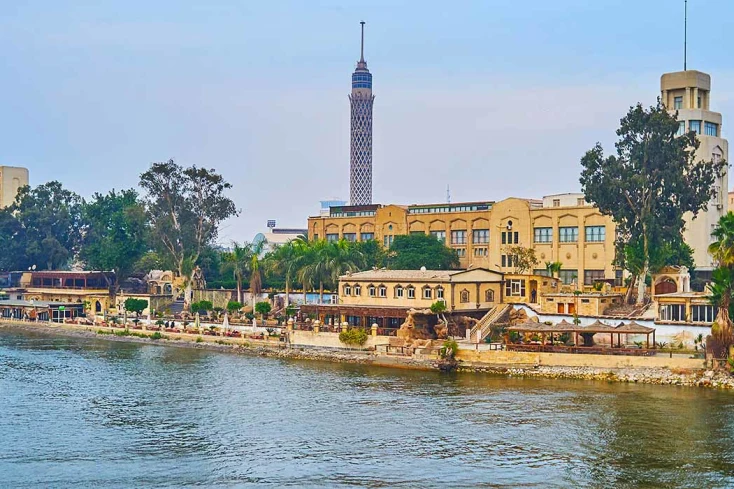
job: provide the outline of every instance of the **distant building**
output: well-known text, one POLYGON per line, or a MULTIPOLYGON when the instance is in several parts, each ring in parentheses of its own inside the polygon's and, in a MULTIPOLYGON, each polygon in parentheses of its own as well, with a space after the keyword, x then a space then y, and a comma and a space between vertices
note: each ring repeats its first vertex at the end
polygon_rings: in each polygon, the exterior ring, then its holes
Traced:
POLYGON ((29 184, 29 172, 26 168, 7 166, 0 166, 0 208, 8 207, 13 204, 20 188, 29 184))
MULTIPOLYGON (((661 99, 666 107, 672 112, 677 112, 680 126, 678 131, 680 135, 692 131, 696 133, 700 142, 696 155, 696 161, 728 161, 728 141, 722 137, 722 114, 710 110, 711 78, 708 74, 693 70, 663 74, 661 78, 661 99)), ((707 211, 700 211, 694 220, 691 214, 685 216, 686 221, 684 235, 684 240, 694 249, 694 262, 698 271, 713 270, 713 259, 707 250, 712 240, 711 234, 721 216, 727 214, 729 201, 723 193, 728 192, 728 172, 725 167, 723 175, 714 182, 715 196, 709 204, 707 211)))
POLYGON ((268 232, 262 233, 258 233, 253 239, 253 244, 258 244, 263 241, 265 242, 263 253, 273 250, 276 247, 287 243, 300 237, 306 237, 308 233, 307 229, 287 228, 270 228, 268 232))

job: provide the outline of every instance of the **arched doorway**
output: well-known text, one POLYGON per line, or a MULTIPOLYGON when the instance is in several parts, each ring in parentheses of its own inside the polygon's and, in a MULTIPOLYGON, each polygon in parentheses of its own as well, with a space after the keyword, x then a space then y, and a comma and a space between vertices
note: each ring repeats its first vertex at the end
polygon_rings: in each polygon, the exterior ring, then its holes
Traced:
POLYGON ((655 295, 668 294, 677 292, 678 287, 675 281, 669 278, 664 278, 655 285, 655 295))
POLYGON ((99 313, 100 312, 102 311, 102 306, 99 300, 95 302, 95 312, 99 313))

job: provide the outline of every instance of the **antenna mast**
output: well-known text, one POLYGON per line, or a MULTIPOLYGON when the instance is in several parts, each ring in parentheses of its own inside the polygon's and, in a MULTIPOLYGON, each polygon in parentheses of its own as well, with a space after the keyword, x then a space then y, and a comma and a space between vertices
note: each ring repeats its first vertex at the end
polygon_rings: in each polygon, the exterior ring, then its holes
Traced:
POLYGON ((450 192, 450 188, 448 184, 447 187, 447 191, 446 189, 447 195, 446 200, 447 198, 447 203, 450 204, 451 202, 450 192))
POLYGON ((684 71, 687 71, 687 0, 685 0, 684 5, 684 71))
POLYGON ((365 23, 366 22, 362 21, 360 22, 361 26, 361 51, 360 62, 364 62, 364 27, 365 23))

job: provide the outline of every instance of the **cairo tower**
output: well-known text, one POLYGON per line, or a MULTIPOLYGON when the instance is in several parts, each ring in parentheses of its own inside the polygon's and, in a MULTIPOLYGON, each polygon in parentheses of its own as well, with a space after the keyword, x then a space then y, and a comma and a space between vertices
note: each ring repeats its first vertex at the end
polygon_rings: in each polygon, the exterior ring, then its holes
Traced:
POLYGON ((355 71, 352 75, 352 91, 349 97, 351 108, 350 189, 350 205, 367 205, 372 203, 372 116, 374 96, 372 94, 372 76, 364 59, 364 26, 365 22, 361 22, 362 33, 361 38, 361 55, 355 71))

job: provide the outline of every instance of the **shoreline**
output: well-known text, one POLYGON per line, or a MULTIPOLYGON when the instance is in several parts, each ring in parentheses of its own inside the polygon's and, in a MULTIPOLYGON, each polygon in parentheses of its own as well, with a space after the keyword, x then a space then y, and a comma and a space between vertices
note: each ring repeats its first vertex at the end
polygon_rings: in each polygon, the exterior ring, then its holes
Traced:
MULTIPOLYGON (((218 352, 275 358, 357 364, 393 368, 429 371, 441 371, 440 361, 432 359, 419 359, 378 355, 371 351, 351 350, 341 350, 300 346, 287 346, 274 341, 169 333, 162 332, 161 339, 149 338, 156 331, 131 330, 134 335, 120 335, 121 329, 69 324, 16 322, 0 321, 0 330, 4 329, 60 336, 196 349, 218 352)), ((734 389, 734 377, 724 372, 675 370, 666 368, 617 368, 571 367, 531 365, 521 367, 459 361, 455 372, 467 374, 487 374, 511 377, 581 380, 715 388, 720 389, 734 389)))

